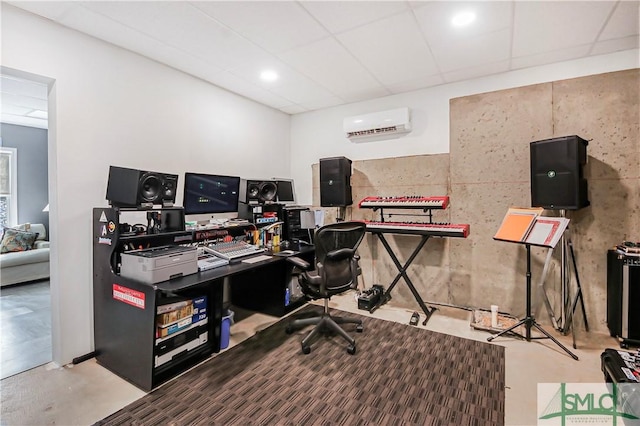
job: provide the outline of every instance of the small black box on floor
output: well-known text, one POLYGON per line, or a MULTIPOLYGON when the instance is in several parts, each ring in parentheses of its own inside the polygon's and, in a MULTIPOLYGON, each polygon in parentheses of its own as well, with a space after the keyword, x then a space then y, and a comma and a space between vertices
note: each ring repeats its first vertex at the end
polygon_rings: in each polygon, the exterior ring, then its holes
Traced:
POLYGON ((616 408, 619 413, 625 413, 640 416, 640 352, 635 353, 607 348, 601 355, 601 369, 604 374, 605 382, 612 383, 617 385, 617 391, 612 395, 617 395, 616 408))
POLYGON ((358 309, 365 310, 369 310, 378 303, 381 297, 384 292, 383 286, 379 285, 373 285, 372 288, 366 290, 361 293, 358 298, 358 309))

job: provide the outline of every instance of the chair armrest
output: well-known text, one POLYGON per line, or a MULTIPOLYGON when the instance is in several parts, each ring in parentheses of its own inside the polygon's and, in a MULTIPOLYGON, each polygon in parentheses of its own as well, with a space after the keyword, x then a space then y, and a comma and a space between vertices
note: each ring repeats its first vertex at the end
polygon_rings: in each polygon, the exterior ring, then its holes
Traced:
POLYGON ((313 269, 314 269, 312 265, 304 260, 298 257, 292 256, 286 258, 287 261, 293 264, 304 271, 309 271, 313 269))
POLYGON ((40 241, 36 240, 34 243, 33 248, 36 249, 49 248, 50 246, 50 242, 48 241, 40 241))
POLYGON ((347 248, 341 248, 343 249, 334 250, 327 253, 326 258, 329 259, 333 261, 337 261, 350 258, 354 256, 355 254, 355 250, 347 248))

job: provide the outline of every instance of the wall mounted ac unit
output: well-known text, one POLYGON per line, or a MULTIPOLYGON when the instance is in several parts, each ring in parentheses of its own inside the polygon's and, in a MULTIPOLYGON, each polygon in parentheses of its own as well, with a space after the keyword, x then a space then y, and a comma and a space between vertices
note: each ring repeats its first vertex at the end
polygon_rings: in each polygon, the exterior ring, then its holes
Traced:
POLYGON ((401 108, 344 118, 344 130, 347 138, 354 142, 364 141, 369 140, 390 138, 398 134, 407 133, 411 131, 411 123, 410 119, 409 108, 401 108))

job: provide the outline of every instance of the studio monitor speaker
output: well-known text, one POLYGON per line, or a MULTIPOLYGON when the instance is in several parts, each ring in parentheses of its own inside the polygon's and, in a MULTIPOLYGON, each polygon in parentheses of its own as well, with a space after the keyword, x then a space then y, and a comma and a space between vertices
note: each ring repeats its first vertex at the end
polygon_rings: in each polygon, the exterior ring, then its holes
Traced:
POLYGON ((257 179, 251 180, 241 179, 239 191, 240 196, 239 201, 248 204, 261 204, 266 202, 275 201, 277 194, 277 185, 276 181, 256 180, 257 179))
POLYGON ((531 205, 535 207, 542 207, 546 209, 571 210, 577 210, 589 205, 587 190, 587 181, 583 174, 583 168, 587 160, 587 141, 574 135, 531 142, 530 147, 531 201, 531 205))
POLYGON ((106 198, 113 207, 151 207, 154 205, 172 206, 175 201, 178 175, 125 168, 122 167, 110 166, 107 188, 106 198))
POLYGON ((352 163, 350 159, 344 157, 320 158, 320 195, 322 207, 344 207, 352 204, 352 195, 350 177, 351 179, 351 167, 352 163))

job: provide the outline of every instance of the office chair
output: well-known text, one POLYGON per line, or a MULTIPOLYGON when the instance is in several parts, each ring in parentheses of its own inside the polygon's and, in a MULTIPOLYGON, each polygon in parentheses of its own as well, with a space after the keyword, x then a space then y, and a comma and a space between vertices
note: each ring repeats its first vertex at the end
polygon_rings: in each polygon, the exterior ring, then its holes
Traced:
POLYGON ((285 330, 289 335, 295 329, 315 324, 314 328, 301 342, 302 352, 307 355, 311 350, 310 343, 317 334, 334 332, 343 337, 349 344, 347 352, 353 355, 356 351, 356 342, 339 324, 349 323, 356 324, 356 332, 363 332, 362 320, 330 316, 328 302, 330 297, 357 287, 357 278, 360 272, 356 250, 364 237, 366 226, 364 222, 339 222, 323 226, 318 229, 314 237, 316 267, 297 257, 290 257, 286 259, 295 265, 293 274, 297 275, 303 293, 309 300, 324 299, 324 309, 320 317, 296 319, 290 322, 285 330))

